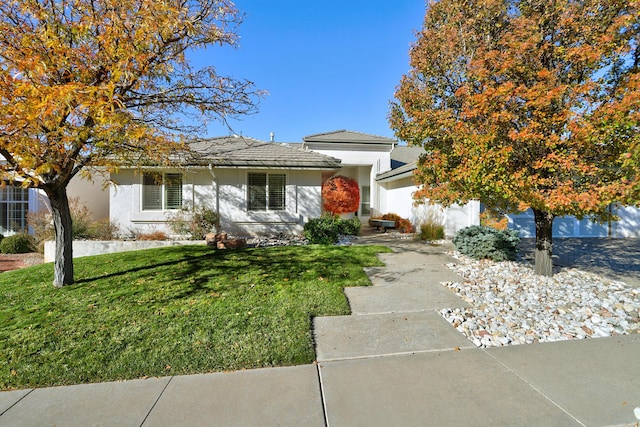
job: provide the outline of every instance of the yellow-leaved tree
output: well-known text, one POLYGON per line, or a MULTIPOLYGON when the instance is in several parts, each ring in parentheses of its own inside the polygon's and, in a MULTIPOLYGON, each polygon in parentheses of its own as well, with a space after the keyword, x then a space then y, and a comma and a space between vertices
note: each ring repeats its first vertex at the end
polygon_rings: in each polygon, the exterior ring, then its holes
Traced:
POLYGON ((535 1, 531 0, 433 0, 428 2, 423 28, 410 52, 411 70, 401 80, 389 118, 398 138, 424 147, 426 152, 419 161, 415 177, 421 186, 415 195, 448 205, 476 199, 505 212, 518 212, 530 208, 534 212, 536 232, 535 273, 552 275, 552 225, 555 217, 567 215, 610 220, 609 206, 615 202, 627 205, 640 205, 640 0, 535 1))
POLYGON ((70 180, 79 173, 87 173, 87 167, 109 170, 120 165, 169 164, 182 149, 181 137, 199 129, 193 118, 225 120, 229 117, 254 112, 260 95, 251 82, 219 75, 213 67, 193 68, 187 54, 192 50, 213 45, 236 45, 238 25, 243 17, 230 0, 36 0, 0 0, 0 155, 5 158, 0 164, 0 172, 4 182, 43 190, 51 202, 56 239, 54 287, 73 284, 72 232, 67 190, 70 180))

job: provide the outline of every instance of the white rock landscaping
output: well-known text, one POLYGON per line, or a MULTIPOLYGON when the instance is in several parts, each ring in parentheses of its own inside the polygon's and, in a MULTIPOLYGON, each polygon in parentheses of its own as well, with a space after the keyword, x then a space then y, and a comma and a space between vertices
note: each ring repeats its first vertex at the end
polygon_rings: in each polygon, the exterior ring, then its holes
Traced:
POLYGON ((449 268, 464 278, 464 282, 446 282, 442 283, 474 307, 468 308, 451 308, 440 310, 440 314, 478 347, 487 347, 632 334, 640 333, 640 290, 632 287, 623 282, 606 279, 594 274, 566 267, 552 277, 535 276, 531 266, 515 262, 498 262, 474 260, 454 252, 457 263, 449 264, 449 268))

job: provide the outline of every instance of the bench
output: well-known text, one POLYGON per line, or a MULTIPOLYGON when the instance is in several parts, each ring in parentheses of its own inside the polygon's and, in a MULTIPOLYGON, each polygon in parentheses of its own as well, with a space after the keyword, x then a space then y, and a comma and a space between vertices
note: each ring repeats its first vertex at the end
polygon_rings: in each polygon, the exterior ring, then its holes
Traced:
POLYGON ((382 228, 385 233, 388 229, 392 229, 395 228, 395 222, 394 220, 372 219, 370 221, 371 225, 375 227, 379 230, 382 228))

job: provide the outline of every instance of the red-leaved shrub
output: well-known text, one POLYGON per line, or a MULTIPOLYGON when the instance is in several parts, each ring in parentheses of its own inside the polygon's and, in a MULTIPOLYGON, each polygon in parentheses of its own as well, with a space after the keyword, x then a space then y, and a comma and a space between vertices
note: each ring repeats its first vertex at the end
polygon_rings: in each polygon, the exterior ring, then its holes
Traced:
POLYGON ((360 196, 359 187, 357 181, 348 177, 338 175, 329 179, 323 183, 322 190, 323 207, 327 211, 337 215, 345 213, 357 212, 360 204, 360 196))

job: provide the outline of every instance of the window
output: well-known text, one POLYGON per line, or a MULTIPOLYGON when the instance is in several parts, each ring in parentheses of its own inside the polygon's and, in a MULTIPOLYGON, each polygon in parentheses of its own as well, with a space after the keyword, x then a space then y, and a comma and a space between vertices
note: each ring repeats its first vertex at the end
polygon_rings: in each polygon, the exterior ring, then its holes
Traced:
POLYGON ((248 173, 248 180, 247 208, 249 211, 286 210, 286 174, 248 173))
POLYGON ((27 224, 26 217, 28 210, 29 189, 8 186, 5 188, 0 189, 0 231, 3 235, 7 233, 17 233, 27 230, 27 224))
POLYGON ((371 192, 370 186, 362 186, 361 193, 361 214, 364 216, 369 216, 371 212, 370 211, 370 190, 371 192))
POLYGON ((142 206, 143 210, 157 210, 182 209, 182 175, 178 173, 167 173, 165 174, 153 172, 154 173, 144 173, 143 176, 142 206))

